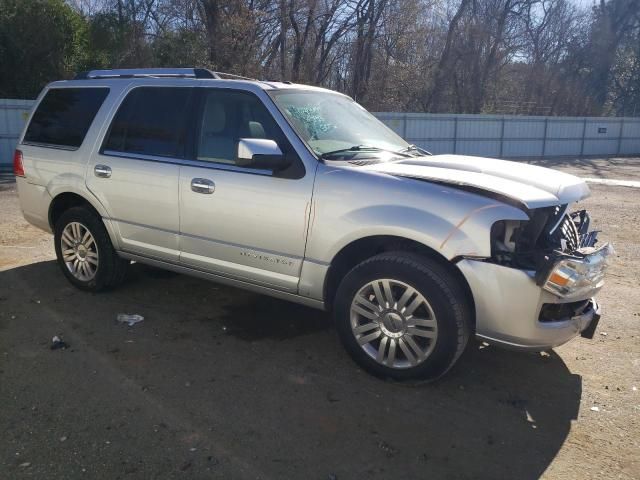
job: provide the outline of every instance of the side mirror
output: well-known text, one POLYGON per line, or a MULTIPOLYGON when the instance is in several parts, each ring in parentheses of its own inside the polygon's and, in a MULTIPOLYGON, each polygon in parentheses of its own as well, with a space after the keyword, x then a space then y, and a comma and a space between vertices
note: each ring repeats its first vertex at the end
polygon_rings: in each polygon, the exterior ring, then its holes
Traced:
POLYGON ((266 170, 279 171, 287 168, 290 164, 276 142, 269 139, 245 138, 239 140, 237 151, 237 158, 236 165, 239 166, 266 170))

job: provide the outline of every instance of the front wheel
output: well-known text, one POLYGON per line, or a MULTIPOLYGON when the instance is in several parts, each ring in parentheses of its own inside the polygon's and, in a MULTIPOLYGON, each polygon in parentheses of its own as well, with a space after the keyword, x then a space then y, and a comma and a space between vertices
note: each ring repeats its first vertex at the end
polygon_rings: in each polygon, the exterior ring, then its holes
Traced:
POLYGON ((348 273, 341 283, 336 294, 335 311, 337 329, 344 345, 355 361, 370 373, 380 377, 401 380, 415 379, 424 380, 434 380, 446 373, 460 356, 466 345, 470 334, 471 310, 465 295, 456 278, 438 263, 428 258, 410 253, 394 252, 381 254, 364 261, 348 273))

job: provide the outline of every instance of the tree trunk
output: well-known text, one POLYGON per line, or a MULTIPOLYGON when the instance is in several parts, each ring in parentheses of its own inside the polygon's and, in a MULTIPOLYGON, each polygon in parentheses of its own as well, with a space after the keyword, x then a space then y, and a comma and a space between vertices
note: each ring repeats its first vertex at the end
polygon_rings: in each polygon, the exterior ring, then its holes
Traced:
POLYGON ((440 108, 440 104, 442 96, 442 90, 450 61, 452 46, 455 34, 459 23, 471 3, 471 0, 462 0, 456 12, 449 25, 444 47, 435 71, 435 76, 431 90, 424 101, 425 110, 429 111, 438 112, 440 108))

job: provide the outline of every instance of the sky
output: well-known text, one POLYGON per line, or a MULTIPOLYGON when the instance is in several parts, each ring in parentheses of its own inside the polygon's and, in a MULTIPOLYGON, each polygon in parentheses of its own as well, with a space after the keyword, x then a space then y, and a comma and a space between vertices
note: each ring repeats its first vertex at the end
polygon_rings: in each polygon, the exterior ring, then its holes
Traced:
POLYGON ((594 0, 571 0, 574 4, 580 7, 589 7, 593 5, 594 4, 594 0))

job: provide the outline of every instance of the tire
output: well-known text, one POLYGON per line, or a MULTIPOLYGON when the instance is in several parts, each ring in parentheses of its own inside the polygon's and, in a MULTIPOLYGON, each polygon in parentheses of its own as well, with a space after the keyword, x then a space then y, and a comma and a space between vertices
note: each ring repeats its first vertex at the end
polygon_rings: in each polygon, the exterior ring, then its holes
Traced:
POLYGON ((446 373, 462 354, 470 336, 472 309, 462 287, 451 273, 437 262, 427 257, 407 252, 391 252, 377 255, 357 265, 344 278, 338 288, 334 304, 334 314, 339 335, 346 349, 358 365, 377 377, 398 380, 434 381, 446 373), (389 293, 393 300, 388 302, 389 293))
POLYGON ((106 229, 100 217, 91 210, 85 207, 74 207, 65 211, 59 218, 54 227, 54 240, 57 262, 66 278, 76 287, 82 290, 93 292, 97 292, 117 286, 123 282, 130 262, 119 257, 114 249, 106 229), (84 241, 77 243, 79 239, 84 241))

